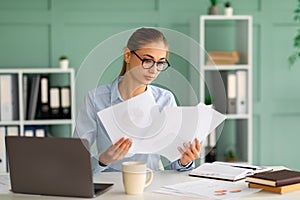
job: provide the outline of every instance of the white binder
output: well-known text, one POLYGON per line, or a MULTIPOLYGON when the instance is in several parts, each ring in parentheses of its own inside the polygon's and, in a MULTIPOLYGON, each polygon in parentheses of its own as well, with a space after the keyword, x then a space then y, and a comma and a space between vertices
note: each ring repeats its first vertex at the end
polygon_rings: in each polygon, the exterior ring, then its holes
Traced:
POLYGON ((228 98, 227 113, 230 114, 236 114, 236 100, 237 96, 236 87, 237 82, 236 81, 236 74, 234 73, 228 73, 227 78, 227 100, 228 98))
POLYGON ((237 114, 246 114, 247 112, 247 75, 246 71, 243 71, 241 70, 236 72, 237 80, 237 99, 236 103, 237 107, 237 114))
POLYGON ((17 120, 18 118, 18 93, 17 76, 15 75, 1 75, 0 78, 0 84, 1 90, 0 88, 1 106, 0 110, 1 112, 1 120, 4 121, 8 121, 17 120))

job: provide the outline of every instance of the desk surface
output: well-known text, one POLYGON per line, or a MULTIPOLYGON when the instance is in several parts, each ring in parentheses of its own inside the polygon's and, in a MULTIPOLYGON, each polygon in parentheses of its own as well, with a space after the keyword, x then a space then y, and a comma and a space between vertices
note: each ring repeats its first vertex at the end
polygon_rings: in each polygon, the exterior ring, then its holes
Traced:
MULTIPOLYGON (((195 198, 191 198, 179 196, 169 195, 151 192, 165 185, 169 185, 182 182, 200 180, 196 177, 191 177, 185 172, 178 172, 170 170, 170 171, 155 172, 153 181, 149 187, 147 187, 142 195, 125 195, 122 182, 122 175, 120 172, 102 173, 95 177, 95 182, 113 182, 114 184, 113 188, 101 195, 93 199, 106 200, 114 200, 118 199, 127 200, 151 200, 155 199, 164 200, 174 200, 181 199, 189 200, 187 199, 195 200, 195 198)), ((300 191, 288 193, 282 195, 263 191, 247 196, 241 199, 255 200, 268 199, 282 199, 286 200, 291 199, 300 199, 300 191)), ((1 194, 0 197, 1 200, 49 200, 66 199, 64 200, 73 199, 83 199, 81 198, 58 197, 48 196, 31 195, 15 194, 1 194)), ((203 199, 202 197, 198 199, 203 199)))

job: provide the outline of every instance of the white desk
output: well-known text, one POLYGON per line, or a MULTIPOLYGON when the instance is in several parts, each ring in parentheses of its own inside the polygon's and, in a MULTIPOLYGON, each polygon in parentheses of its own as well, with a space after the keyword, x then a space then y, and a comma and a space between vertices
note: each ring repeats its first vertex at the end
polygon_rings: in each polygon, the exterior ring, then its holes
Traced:
MULTIPOLYGON (((114 184, 113 188, 101 195, 93 199, 106 200, 178 200, 187 199, 195 200, 195 198, 191 198, 179 196, 169 195, 151 192, 165 185, 169 185, 182 182, 198 180, 200 178, 188 176, 186 172, 166 171, 162 172, 155 172, 153 181, 150 186, 145 189, 143 195, 125 195, 122 182, 122 175, 120 172, 104 173, 100 174, 95 177, 95 182, 113 182, 114 184)), ((293 200, 300 199, 300 191, 297 191, 281 195, 279 194, 260 191, 260 192, 247 196, 241 199, 255 200, 268 199, 276 200, 281 199, 287 200, 289 199, 293 200)), ((83 199, 81 198, 60 197, 48 196, 29 195, 17 194, 7 194, 5 195, 0 195, 0 200, 53 200, 62 199, 66 200, 75 199, 83 199)), ((198 199, 203 199, 202 197, 198 199)))

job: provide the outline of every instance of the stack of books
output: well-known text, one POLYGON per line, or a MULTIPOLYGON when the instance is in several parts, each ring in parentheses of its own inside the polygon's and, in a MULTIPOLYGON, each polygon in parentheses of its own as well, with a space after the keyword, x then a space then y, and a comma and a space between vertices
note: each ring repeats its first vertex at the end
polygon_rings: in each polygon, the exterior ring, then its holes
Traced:
POLYGON ((236 64, 240 61, 239 52, 235 51, 231 52, 225 52, 219 51, 221 52, 208 52, 208 59, 206 64, 209 65, 215 65, 213 64, 220 65, 231 65, 236 64))
POLYGON ((263 173, 254 174, 254 175, 246 177, 246 181, 249 182, 249 188, 258 188, 262 189, 266 191, 282 194, 293 191, 300 190, 300 172, 289 170, 283 169, 285 170, 281 170, 263 173))

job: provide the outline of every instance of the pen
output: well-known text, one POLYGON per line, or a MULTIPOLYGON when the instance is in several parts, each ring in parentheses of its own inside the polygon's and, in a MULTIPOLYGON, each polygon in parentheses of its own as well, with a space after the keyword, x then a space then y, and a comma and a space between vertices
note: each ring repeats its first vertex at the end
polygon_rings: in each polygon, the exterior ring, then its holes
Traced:
POLYGON ((241 166, 233 165, 231 166, 241 168, 248 169, 257 170, 257 168, 256 167, 252 167, 248 166, 250 167, 246 166, 241 166))

